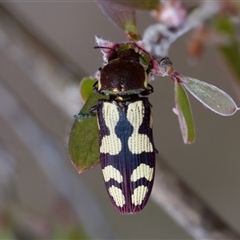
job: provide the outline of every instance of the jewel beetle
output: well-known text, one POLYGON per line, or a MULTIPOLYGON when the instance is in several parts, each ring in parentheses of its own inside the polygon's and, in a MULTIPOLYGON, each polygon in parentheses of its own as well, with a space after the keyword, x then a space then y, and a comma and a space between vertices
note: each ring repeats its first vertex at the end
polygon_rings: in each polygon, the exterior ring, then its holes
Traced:
POLYGON ((91 108, 90 112, 96 111, 99 131, 99 153, 101 166, 106 188, 111 201, 117 210, 121 213, 135 213, 143 209, 147 202, 151 193, 154 179, 155 167, 155 158, 156 150, 154 146, 152 128, 153 124, 151 106, 146 96, 154 91, 152 86, 148 84, 149 71, 151 63, 147 66, 146 63, 142 64, 143 59, 142 55, 129 45, 123 44, 110 50, 105 66, 99 70, 98 80, 94 85, 94 90, 100 94, 109 95, 109 100, 99 100, 97 104, 91 108))

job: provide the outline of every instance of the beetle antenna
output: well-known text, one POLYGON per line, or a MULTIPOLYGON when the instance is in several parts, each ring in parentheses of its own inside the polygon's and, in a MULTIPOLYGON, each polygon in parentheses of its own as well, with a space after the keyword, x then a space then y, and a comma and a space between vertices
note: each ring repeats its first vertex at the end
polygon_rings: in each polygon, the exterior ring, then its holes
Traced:
POLYGON ((108 49, 116 51, 116 49, 110 47, 100 46, 95 46, 92 48, 96 49, 100 49, 98 48, 103 49, 108 49))

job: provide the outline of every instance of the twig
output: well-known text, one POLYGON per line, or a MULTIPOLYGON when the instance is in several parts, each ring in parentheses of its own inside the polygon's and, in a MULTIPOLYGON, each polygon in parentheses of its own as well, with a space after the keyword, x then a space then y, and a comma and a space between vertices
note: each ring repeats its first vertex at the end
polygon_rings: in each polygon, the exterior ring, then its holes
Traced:
POLYGON ((156 173, 155 181, 152 194, 152 199, 158 204, 173 218, 191 235, 196 239, 240 239, 240 235, 233 230, 218 216, 214 213, 202 199, 198 196, 179 178, 175 172, 168 167, 161 158, 157 160, 158 166, 156 173))
POLYGON ((151 25, 146 29, 143 36, 143 40, 145 43, 145 47, 147 51, 151 52, 160 57, 164 57, 168 56, 169 48, 174 41, 192 29, 202 25, 205 21, 212 17, 220 11, 222 2, 212 1, 203 1, 200 6, 191 12, 188 16, 186 20, 183 25, 182 25, 176 29, 169 29, 166 25, 159 23, 151 25))

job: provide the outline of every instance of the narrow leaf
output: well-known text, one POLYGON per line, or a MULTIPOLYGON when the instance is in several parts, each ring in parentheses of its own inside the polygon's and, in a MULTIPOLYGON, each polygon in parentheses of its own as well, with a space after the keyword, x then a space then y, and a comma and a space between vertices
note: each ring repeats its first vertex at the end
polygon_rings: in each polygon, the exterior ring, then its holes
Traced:
POLYGON ((90 168, 91 168, 99 163, 99 159, 98 146, 99 137, 96 114, 92 113, 88 113, 91 107, 97 104, 98 100, 101 99, 108 98, 105 96, 103 96, 96 93, 92 93, 90 97, 83 107, 78 115, 76 115, 76 119, 71 130, 69 138, 69 153, 73 163, 80 173, 90 168))
POLYGON ((98 0, 98 2, 106 2, 104 3, 109 4, 114 3, 121 6, 131 7, 132 8, 144 10, 150 10, 159 8, 160 2, 159 0, 150 0, 152 1, 147 0, 143 0, 139 1, 133 0, 122 1, 116 0, 98 0))
POLYGON ((240 69, 239 65, 240 61, 240 47, 238 37, 237 29, 233 22, 231 21, 229 16, 223 15, 222 14, 215 17, 214 22, 215 28, 221 33, 226 34, 226 35, 229 39, 226 44, 221 44, 223 45, 219 46, 219 50, 225 60, 227 64, 234 73, 235 75, 238 79, 240 82, 240 69))
POLYGON ((214 112, 219 114, 223 116, 229 116, 234 114, 238 109, 237 105, 229 95, 220 89, 215 86, 199 80, 193 78, 182 76, 181 79, 181 84, 198 100, 205 106, 214 112))
POLYGON ((195 138, 195 131, 193 118, 191 108, 188 97, 185 90, 184 89, 176 80, 175 82, 175 101, 176 107, 175 112, 178 116, 181 131, 184 143, 186 144, 190 144, 194 142, 195 138))

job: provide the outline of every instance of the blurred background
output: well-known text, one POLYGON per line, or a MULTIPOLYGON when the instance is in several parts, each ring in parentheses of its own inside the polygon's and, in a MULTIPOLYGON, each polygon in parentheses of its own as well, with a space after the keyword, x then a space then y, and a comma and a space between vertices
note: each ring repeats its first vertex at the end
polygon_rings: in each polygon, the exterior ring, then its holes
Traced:
MULTIPOLYGON (((111 204, 107 195, 99 165, 79 175, 69 158, 67 145, 69 132, 74 121, 73 115, 79 112, 81 105, 80 97, 78 93, 78 84, 82 77, 93 75, 102 64, 102 55, 99 50, 93 49, 95 35, 114 42, 126 41, 124 33, 109 22, 95 3, 90 1, 81 2, 69 1, 62 2, 56 1, 46 2, 42 1, 14 2, 9 1, 0 4, 0 239, 191 239, 191 237, 151 199, 146 207, 141 213, 125 216, 118 214, 111 204)), ((173 82, 167 77, 156 79, 152 84, 156 92, 149 97, 153 107, 155 144, 160 154, 166 162, 194 192, 198 195, 232 228, 240 233, 240 143, 239 139, 240 129, 240 113, 230 117, 222 117, 208 110, 190 96, 197 136, 195 144, 184 146, 176 115, 171 111, 174 106, 173 82)), ((184 74, 215 85, 227 92, 240 104, 239 86, 235 85, 234 77, 228 70, 214 45, 207 45, 201 58, 197 61, 190 61, 187 49, 189 34, 185 34, 171 46, 169 56, 176 69, 184 74)), ((155 22, 146 11, 138 11, 138 28, 141 34, 148 25, 155 22)))

